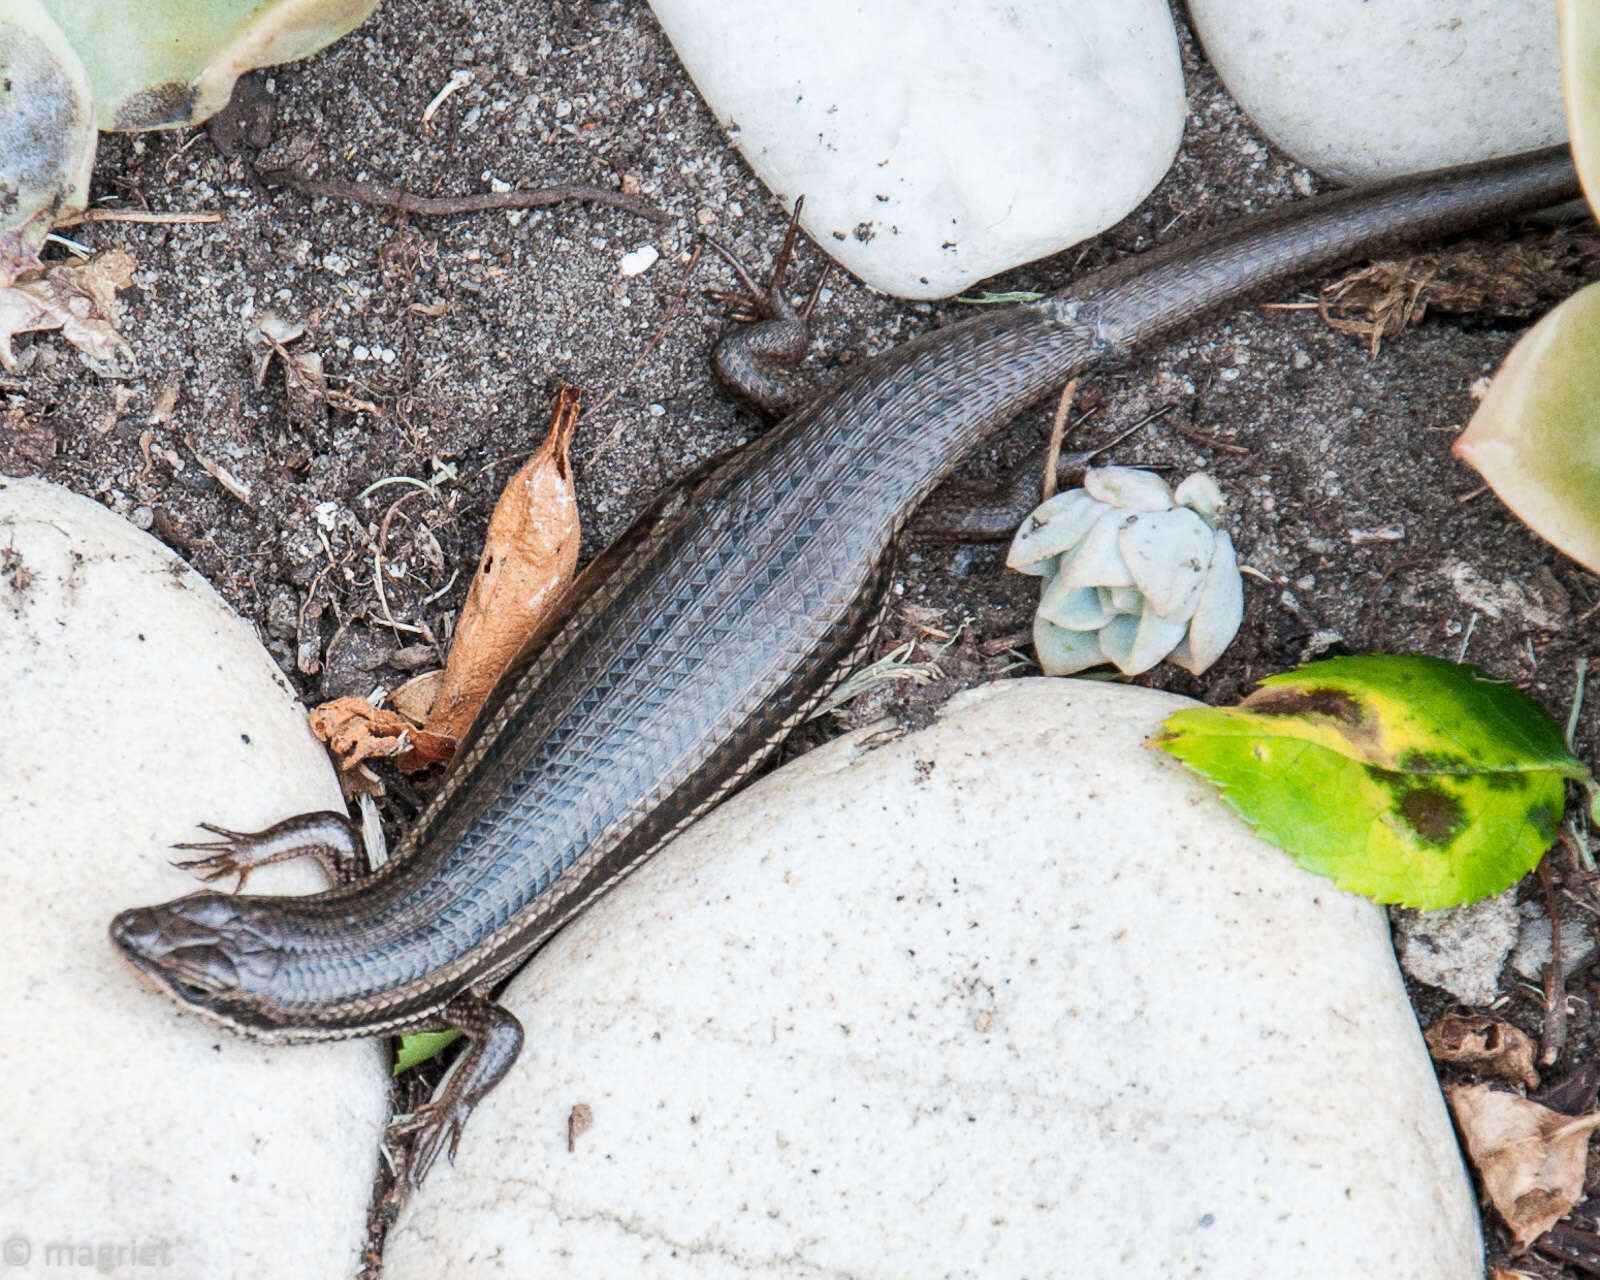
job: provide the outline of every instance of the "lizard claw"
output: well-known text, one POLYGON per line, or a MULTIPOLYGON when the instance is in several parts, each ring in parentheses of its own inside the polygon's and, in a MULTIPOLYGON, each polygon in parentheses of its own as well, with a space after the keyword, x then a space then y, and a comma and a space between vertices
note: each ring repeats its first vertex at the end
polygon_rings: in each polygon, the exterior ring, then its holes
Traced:
POLYGON ((442 1152, 446 1155, 449 1163, 454 1164, 461 1136, 472 1107, 464 1100, 446 1097, 423 1103, 409 1114, 396 1117, 387 1128, 392 1139, 415 1135, 405 1167, 404 1178, 413 1191, 419 1188, 442 1152))
POLYGON ((193 872, 206 883, 214 882, 230 874, 237 874, 238 880, 233 892, 241 892, 249 873, 258 863, 250 857, 250 850, 256 842, 252 833, 240 833, 208 823, 200 823, 201 828, 223 838, 215 841, 174 843, 172 849, 193 851, 212 851, 211 856, 188 860, 174 860, 170 865, 193 872))

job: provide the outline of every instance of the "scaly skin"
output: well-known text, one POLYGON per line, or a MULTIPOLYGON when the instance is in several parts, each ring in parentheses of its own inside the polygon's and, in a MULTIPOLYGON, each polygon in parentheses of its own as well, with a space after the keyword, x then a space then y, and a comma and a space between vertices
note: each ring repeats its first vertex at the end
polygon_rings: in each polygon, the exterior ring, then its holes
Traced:
MULTIPOLYGON (((486 996, 559 926, 744 780, 829 688, 868 632, 883 588, 885 552, 921 501, 978 441, 1072 376, 1122 361, 1205 320, 1362 257, 1503 220, 1575 197, 1577 180, 1561 150, 1303 201, 1115 265, 1042 302, 983 313, 889 351, 661 500, 584 576, 582 599, 546 644, 501 681, 437 797, 390 861, 373 874, 312 897, 247 897, 208 892, 119 915, 111 933, 130 961, 165 993, 213 1020, 260 1039, 299 1042, 461 1025, 473 1041, 444 1094, 410 1121, 419 1143, 408 1177, 417 1184, 439 1151, 453 1148, 471 1106, 512 1065, 521 1036, 515 1020, 486 996)), ((235 862, 248 863, 257 849, 251 837, 229 837, 235 862)), ((337 825, 318 818, 307 829, 336 833, 337 825)))

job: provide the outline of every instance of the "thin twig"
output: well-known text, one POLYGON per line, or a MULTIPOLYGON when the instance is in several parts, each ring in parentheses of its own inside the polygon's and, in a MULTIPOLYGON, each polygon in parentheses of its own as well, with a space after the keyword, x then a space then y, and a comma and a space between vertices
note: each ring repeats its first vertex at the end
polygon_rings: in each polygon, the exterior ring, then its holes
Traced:
POLYGON ((1174 427, 1178 434, 1189 440, 1198 442, 1209 447, 1238 455, 1248 455, 1250 451, 1249 447, 1242 446, 1216 438, 1191 428, 1174 427))
POLYGON ((1575 687, 1565 731, 1564 739, 1569 752, 1573 749, 1574 740, 1585 697, 1590 658, 1586 654, 1575 660, 1575 687))
POLYGON ((1550 866, 1550 854, 1540 861, 1538 870, 1551 930, 1551 953, 1545 976, 1544 993, 1545 1010, 1541 1035, 1541 1063, 1548 1068, 1557 1061, 1565 1047, 1567 1038, 1566 992, 1561 940, 1561 923, 1559 903, 1550 866))
POLYGON ((1057 471, 1066 423, 1072 402, 1081 381, 1081 377, 1075 377, 1068 382, 1061 393, 1053 420, 1045 460, 1041 488, 1041 501, 1047 501, 1055 494, 1057 487, 1057 471))
MULTIPOLYGON (((687 295, 689 283, 701 257, 704 241, 698 241, 685 270, 677 293, 654 334, 615 386, 603 396, 587 414, 591 421, 629 384, 644 362, 659 345, 667 329, 681 309, 687 295)), ((587 461, 593 462, 608 449, 625 424, 618 424, 587 461)))
POLYGON ((582 184, 564 183, 538 188, 476 194, 456 197, 424 197, 400 188, 369 182, 314 178, 293 170, 266 171, 261 176, 312 196, 322 196, 393 209, 418 217, 438 217, 486 211, 542 208, 568 201, 590 201, 610 206, 658 223, 668 223, 670 216, 641 199, 615 190, 582 184))
POLYGON ((110 222, 156 224, 207 224, 223 222, 225 215, 220 211, 168 212, 98 208, 92 208, 60 221, 57 226, 70 226, 85 223, 110 222))

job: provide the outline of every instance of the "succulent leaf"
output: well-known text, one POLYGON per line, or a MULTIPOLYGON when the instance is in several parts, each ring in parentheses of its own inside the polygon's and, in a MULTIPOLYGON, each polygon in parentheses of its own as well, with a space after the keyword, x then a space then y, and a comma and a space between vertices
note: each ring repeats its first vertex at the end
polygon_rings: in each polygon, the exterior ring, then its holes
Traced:
POLYGON ((1119 548, 1137 589, 1160 618, 1184 622, 1193 614, 1213 553, 1214 531, 1197 513, 1182 507, 1171 510, 1139 514, 1125 524, 1119 536, 1119 548))
POLYGON ((95 150, 94 102, 90 83, 82 63, 68 39, 38 0, 10 0, 0 7, 0 288, 11 283, 20 272, 40 266, 38 252, 53 224, 85 206, 95 150))
POLYGON ((1164 479, 1151 472, 1125 467, 1087 469, 1084 478, 1084 490, 1093 498, 1108 505, 1135 511, 1163 511, 1173 506, 1173 492, 1164 479))
POLYGON ((1133 586, 1133 578, 1120 552, 1119 537, 1122 526, 1132 517, 1124 510, 1101 507, 1099 517, 1072 553, 1061 558, 1060 575, 1067 585, 1077 587, 1110 587, 1133 586))
POLYGON ((1056 558, 1077 545, 1105 508, 1080 489, 1073 489, 1055 495, 1043 503, 1026 519, 1016 535, 1007 556, 1007 565, 1016 571, 1033 576, 1041 576, 1053 572, 1056 558))
POLYGON ((1099 641, 1099 632, 1072 631, 1059 627, 1036 615, 1033 626, 1033 643, 1042 670, 1046 675, 1057 676, 1072 675, 1089 668, 1104 664, 1107 660, 1099 641))
POLYGON ((1600 572, 1600 381, 1600 284, 1592 284, 1555 308, 1516 343, 1467 428, 1454 444, 1454 454, 1477 469, 1509 508, 1533 530, 1590 570, 1600 572))
POLYGON ((238 76, 251 69, 306 57, 350 31, 368 16, 378 0, 174 0, 145 0, 136 4, 88 0, 42 0, 79 55, 94 87, 98 128, 110 130, 133 130, 181 126, 203 120, 226 104, 238 76))

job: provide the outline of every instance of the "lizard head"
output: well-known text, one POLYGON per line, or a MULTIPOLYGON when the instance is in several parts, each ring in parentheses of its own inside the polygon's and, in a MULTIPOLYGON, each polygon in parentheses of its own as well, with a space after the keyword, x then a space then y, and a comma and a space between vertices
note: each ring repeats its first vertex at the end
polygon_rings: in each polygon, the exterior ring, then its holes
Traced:
POLYGON ((254 1038, 271 1038, 280 1018, 273 1015, 282 1002, 272 994, 283 956, 273 927, 252 910, 249 900, 213 892, 201 892, 161 905, 124 910, 111 923, 109 934, 123 956, 149 984, 184 1007, 254 1038))

